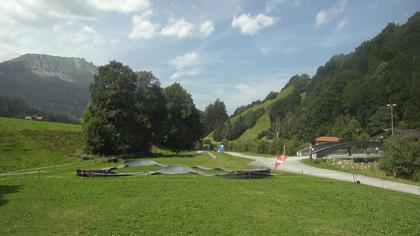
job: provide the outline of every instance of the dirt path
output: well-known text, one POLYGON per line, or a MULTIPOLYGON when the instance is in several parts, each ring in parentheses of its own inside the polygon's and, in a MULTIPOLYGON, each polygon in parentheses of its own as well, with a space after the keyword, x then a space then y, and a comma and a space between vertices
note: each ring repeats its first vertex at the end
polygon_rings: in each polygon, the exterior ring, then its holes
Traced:
MULTIPOLYGON (((305 164, 300 161, 309 157, 289 157, 282 165, 279 169, 289 172, 304 174, 318 177, 346 181, 350 182, 354 182, 354 176, 350 173, 332 170, 313 167, 305 164)), ((359 180, 362 184, 369 185, 386 189, 420 195, 420 186, 413 185, 407 184, 375 178, 362 175, 357 175, 357 180, 359 180)), ((229 152, 225 152, 233 156, 234 156, 252 159, 255 161, 250 164, 259 167, 265 167, 272 168, 275 162, 275 158, 262 157, 258 156, 250 155, 246 155, 239 153, 229 152)))

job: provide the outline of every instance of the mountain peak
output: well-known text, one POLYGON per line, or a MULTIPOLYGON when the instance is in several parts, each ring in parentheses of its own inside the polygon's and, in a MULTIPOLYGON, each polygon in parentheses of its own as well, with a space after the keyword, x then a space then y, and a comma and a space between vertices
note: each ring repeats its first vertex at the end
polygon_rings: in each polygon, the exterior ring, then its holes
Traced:
POLYGON ((53 56, 44 54, 25 54, 21 56, 11 60, 11 62, 20 62, 32 72, 39 75, 43 77, 57 77, 62 80, 69 82, 90 82, 97 70, 96 66, 91 63, 86 61, 84 58, 68 57, 53 56))

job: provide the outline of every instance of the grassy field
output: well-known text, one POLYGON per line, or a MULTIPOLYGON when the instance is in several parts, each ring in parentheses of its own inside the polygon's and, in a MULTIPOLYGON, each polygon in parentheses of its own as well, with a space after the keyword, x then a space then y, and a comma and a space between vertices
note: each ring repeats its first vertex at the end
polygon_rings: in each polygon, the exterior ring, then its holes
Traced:
MULTIPOLYGON (((83 178, 75 175, 76 166, 87 169, 118 165, 117 163, 110 164, 101 159, 83 162, 73 159, 69 162, 76 165, 42 169, 39 173, 11 176, 0 176, 0 235, 200 235, 384 235, 417 235, 420 230, 420 197, 413 195, 350 183, 282 173, 271 178, 256 180, 242 180, 192 175, 152 176, 138 176, 107 178, 83 178)), ((40 150, 52 153, 53 159, 42 162, 46 164, 56 164, 54 158, 63 159, 75 146, 71 145, 63 147, 60 152, 54 149, 74 136, 59 140, 56 136, 50 137, 51 132, 78 132, 79 126, 68 126, 59 124, 33 123, 39 128, 21 127, 19 123, 27 125, 26 121, 14 121, 0 118, 0 124, 17 122, 14 127, 7 127, 13 131, 10 138, 15 135, 24 136, 25 142, 16 142, 15 148, 31 153, 27 158, 46 158, 40 150), (39 140, 24 132, 30 130, 38 130, 46 137, 39 140)), ((213 160, 205 152, 184 157, 165 156, 161 157, 144 157, 165 164, 205 165, 211 167, 221 166, 232 169, 246 169, 250 160, 232 157, 226 154, 217 154, 217 159, 213 160)), ((157 168, 155 167, 137 167, 118 170, 122 172, 140 172, 157 168)), ((3 166, 4 149, 1 150, 0 157, 3 166)))
MULTIPOLYGON (((420 197, 361 185, 297 175, 283 175, 261 180, 237 180, 190 175, 166 176, 143 176, 100 179, 76 177, 74 168, 64 167, 45 174, 0 178, 0 235, 73 235, 78 234, 101 235, 134 235, 143 234, 164 235, 168 234, 225 235, 275 235, 280 234, 305 235, 378 235, 383 234, 406 235, 416 235, 420 228, 420 197)), ((202 155, 191 158, 179 158, 168 160, 156 159, 163 163, 174 162, 188 164, 212 161, 209 157, 202 155)), ((108 165, 104 163, 89 163, 85 167, 108 165)), ((243 161, 226 156, 224 158, 233 160, 240 165, 243 161)))

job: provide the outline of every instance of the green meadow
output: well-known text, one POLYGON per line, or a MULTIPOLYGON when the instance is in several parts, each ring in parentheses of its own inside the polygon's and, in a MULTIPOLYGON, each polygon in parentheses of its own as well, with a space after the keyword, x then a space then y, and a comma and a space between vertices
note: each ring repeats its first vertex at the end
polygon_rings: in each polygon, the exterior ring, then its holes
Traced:
MULTIPOLYGON (((105 158, 81 162, 75 154, 80 147, 80 126, 0 118, 0 159, 1 173, 31 168, 35 170, 17 175, 0 175, 0 235, 222 235, 406 235, 416 235, 420 230, 420 197, 413 195, 344 182, 278 172, 271 178, 252 180, 232 179, 191 175, 167 175, 96 178, 85 178, 76 176, 76 168, 92 169, 116 165, 120 163, 107 163, 105 158), (51 168, 39 168, 46 166, 56 166, 51 168)), ((233 157, 226 154, 217 154, 215 161, 206 153, 190 153, 187 157, 170 155, 143 157, 164 164, 204 165, 211 167, 220 166, 235 170, 248 169, 250 160, 233 157)), ((118 170, 120 172, 145 172, 159 167, 132 167, 118 170)))

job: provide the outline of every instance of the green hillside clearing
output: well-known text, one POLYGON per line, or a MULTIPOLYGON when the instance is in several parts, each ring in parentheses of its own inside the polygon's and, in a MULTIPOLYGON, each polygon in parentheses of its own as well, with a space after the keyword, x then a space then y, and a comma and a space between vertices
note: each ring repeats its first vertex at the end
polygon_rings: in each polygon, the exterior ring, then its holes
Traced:
POLYGON ((253 106, 248 109, 237 115, 232 117, 229 119, 231 123, 235 123, 235 121, 240 117, 238 116, 244 115, 249 112, 254 112, 259 109, 262 108, 263 108, 267 111, 265 112, 268 113, 268 111, 273 103, 282 99, 283 99, 293 92, 294 88, 295 87, 291 86, 278 93, 276 98, 271 100, 268 100, 260 104, 253 106))
POLYGON ((267 130, 270 128, 270 120, 269 115, 270 114, 266 113, 261 117, 259 119, 253 127, 245 131, 237 140, 238 141, 253 140, 257 139, 258 136, 262 131, 267 130))
POLYGON ((80 136, 81 126, 68 124, 34 121, 18 119, 0 118, 0 172, 10 171, 52 165, 64 164, 79 160, 73 156, 76 150, 80 148, 81 144, 80 136))

